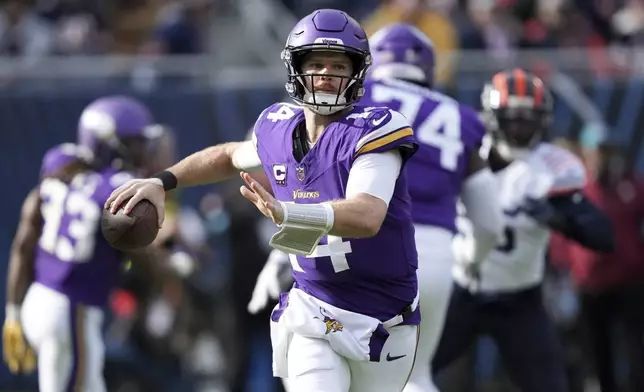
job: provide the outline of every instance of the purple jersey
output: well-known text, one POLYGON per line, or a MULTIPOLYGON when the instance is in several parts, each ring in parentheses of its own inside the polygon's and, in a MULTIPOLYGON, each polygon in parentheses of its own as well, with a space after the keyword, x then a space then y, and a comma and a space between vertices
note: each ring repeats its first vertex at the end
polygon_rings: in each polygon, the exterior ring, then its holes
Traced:
MULTIPOLYGON (((314 297, 340 308, 374 317, 383 321, 401 313, 414 299, 417 293, 417 256, 411 219, 411 206, 404 171, 398 178, 385 220, 378 234, 370 238, 342 238, 330 235, 323 238, 311 256, 291 256, 296 286, 314 297)), ((342 119, 329 125, 300 163, 293 157, 293 131, 304 122, 304 112, 300 107, 280 102, 269 107, 259 116, 254 129, 258 153, 277 199, 281 201, 306 204, 330 201, 344 198, 350 169, 355 159, 363 154, 383 152, 394 149, 400 150, 405 161, 417 148, 411 128, 402 115, 385 108, 366 109, 362 107, 356 107, 342 119)), ((413 317, 406 322, 417 323, 419 318, 413 317)))
POLYGON ((43 226, 36 253, 35 268, 35 281, 66 295, 73 301, 93 306, 103 306, 117 279, 121 263, 124 258, 123 254, 110 246, 104 239, 100 230, 100 222, 103 206, 112 191, 133 177, 126 173, 108 169, 98 172, 88 172, 77 175, 70 184, 51 178, 44 179, 40 185, 41 209, 43 220, 43 226))
POLYGON ((409 180, 409 191, 412 201, 412 215, 414 223, 436 226, 456 232, 455 222, 457 215, 456 207, 462 184, 467 174, 470 153, 480 147, 485 132, 485 128, 472 108, 462 105, 450 98, 437 92, 406 82, 394 80, 368 81, 365 86, 366 92, 360 103, 371 106, 385 106, 401 112, 411 123, 420 146, 418 151, 408 163, 406 167, 406 173, 409 180))

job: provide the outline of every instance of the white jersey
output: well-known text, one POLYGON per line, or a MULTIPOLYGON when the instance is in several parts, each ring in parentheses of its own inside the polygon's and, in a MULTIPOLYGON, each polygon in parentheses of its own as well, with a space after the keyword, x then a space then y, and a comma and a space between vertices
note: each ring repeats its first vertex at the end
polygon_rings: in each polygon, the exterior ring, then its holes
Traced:
MULTIPOLYGON (((465 264, 455 264, 453 271, 454 279, 463 286, 484 291, 512 291, 524 289, 538 284, 542 281, 544 273, 544 264, 550 233, 547 227, 542 226, 519 210, 526 198, 542 198, 562 193, 583 189, 586 183, 585 169, 582 163, 576 156, 564 149, 548 143, 542 143, 524 159, 515 161, 496 175, 499 181, 500 196, 505 220, 505 230, 503 242, 498 245, 479 266, 479 279, 477 283, 466 273, 465 264)), ((459 216, 459 228, 465 236, 471 235, 469 223, 463 216, 459 216)))

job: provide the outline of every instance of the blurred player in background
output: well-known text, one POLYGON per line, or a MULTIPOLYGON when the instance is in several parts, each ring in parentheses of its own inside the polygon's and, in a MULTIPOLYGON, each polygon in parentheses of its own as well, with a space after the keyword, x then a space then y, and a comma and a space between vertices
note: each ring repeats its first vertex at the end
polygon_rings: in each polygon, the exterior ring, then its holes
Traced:
MULTIPOLYGON (((19 305, 23 300, 34 273, 34 266, 33 259, 39 237, 37 231, 32 229, 41 225, 40 202, 40 190, 37 186, 27 196, 23 203, 21 214, 21 223, 14 238, 11 251, 7 287, 7 303, 5 311, 5 321, 3 331, 3 339, 4 359, 12 373, 31 373, 36 368, 36 359, 32 349, 26 342, 20 319, 20 310, 19 305)), ((59 175, 63 168, 69 168, 70 173, 79 170, 89 170, 91 163, 91 152, 73 143, 66 143, 56 146, 47 151, 42 161, 40 176, 41 180, 59 175)))
POLYGON ((497 183, 485 160, 479 155, 486 131, 475 110, 433 90, 435 56, 431 40, 418 29, 408 24, 400 23, 383 27, 371 37, 370 44, 374 59, 362 104, 370 106, 386 106, 403 114, 411 123, 420 146, 419 150, 409 162, 405 170, 408 175, 416 242, 419 258, 418 273, 422 319, 420 330, 419 346, 413 372, 404 392, 437 391, 431 380, 430 364, 443 327, 452 287, 451 271, 453 264, 452 238, 456 231, 457 203, 460 197, 466 209, 466 215, 472 223, 475 235, 474 251, 469 255, 468 263, 480 263, 495 246, 502 232, 502 214, 498 199, 497 183))
MULTIPOLYGON (((91 162, 78 156, 70 158, 60 147, 49 152, 43 162, 43 180, 25 201, 21 220, 13 246, 8 286, 8 320, 5 324, 5 335, 17 325, 9 319, 21 320, 24 336, 38 354, 39 388, 40 392, 60 392, 69 390, 91 392, 106 391, 103 378, 104 348, 102 337, 103 307, 110 291, 116 284, 124 254, 109 246, 100 233, 100 221, 103 205, 111 192, 126 181, 133 178, 132 173, 143 165, 152 119, 147 109, 140 103, 128 97, 106 97, 91 103, 81 114, 78 131, 78 151, 82 148, 91 152, 91 162)), ((147 250, 128 255, 136 262, 145 263, 150 271, 153 257, 147 250)))
POLYGON ((468 273, 466 266, 456 263, 454 270, 455 285, 443 334, 433 362, 434 371, 439 371, 461 355, 473 344, 479 334, 490 335, 498 347, 504 366, 513 382, 524 392, 559 392, 568 390, 562 354, 555 329, 548 318, 541 299, 541 285, 544 274, 545 255, 551 231, 556 231, 586 247, 602 252, 612 251, 614 244, 610 221, 586 199, 582 191, 586 183, 585 168, 575 155, 543 140, 551 121, 553 98, 541 79, 519 68, 496 74, 484 88, 482 99, 484 115, 494 137, 497 149, 491 151, 490 161, 499 181, 501 203, 505 216, 504 241, 481 263, 477 274, 468 273))
POLYGON ((316 11, 302 19, 290 33, 282 57, 288 69, 287 92, 300 106, 280 103, 269 106, 259 117, 254 128, 254 142, 226 143, 195 153, 154 178, 131 181, 114 192, 106 204, 114 212, 131 196, 125 207, 126 214, 143 198, 157 205, 161 222, 164 210, 165 191, 176 187, 210 183, 230 177, 238 171, 263 167, 275 194, 275 199, 247 173, 241 173, 247 185, 240 190, 260 211, 282 227, 270 240, 273 247, 292 253, 295 287, 283 295, 272 315, 272 334, 274 375, 288 378, 294 391, 377 391, 387 392, 401 390, 409 377, 416 351, 419 316, 418 308, 417 259, 410 213, 410 204, 403 164, 417 149, 409 124, 400 113, 384 108, 368 109, 354 105, 362 96, 364 79, 372 60, 366 34, 357 22, 341 11, 325 9, 316 11))

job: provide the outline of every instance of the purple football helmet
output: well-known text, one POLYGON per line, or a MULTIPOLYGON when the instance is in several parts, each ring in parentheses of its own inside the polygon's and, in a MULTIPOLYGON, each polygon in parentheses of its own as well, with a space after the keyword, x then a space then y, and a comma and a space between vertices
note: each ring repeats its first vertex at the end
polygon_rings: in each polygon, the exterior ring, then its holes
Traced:
POLYGON ((93 159, 91 151, 84 146, 71 143, 62 143, 51 148, 46 152, 42 160, 40 174, 42 179, 43 178, 53 175, 69 164, 74 162, 81 161, 87 164, 91 164, 93 159))
MULTIPOLYGON (((300 20, 289 34, 286 44, 281 56, 288 70, 288 81, 285 87, 290 97, 299 104, 307 107, 319 114, 328 115, 349 107, 360 99, 364 94, 363 86, 366 73, 371 63, 368 40, 364 29, 352 18, 342 11, 330 9, 317 10, 300 20), (301 68, 304 56, 313 51, 339 52, 346 54, 351 60, 353 67, 353 72, 350 77, 328 74, 303 73, 301 68), (304 80, 315 76, 323 76, 347 79, 346 88, 336 94, 312 91, 307 88, 304 80)), ((314 90, 312 82, 310 89, 314 90)))
POLYGON ((430 38, 414 26, 404 23, 394 23, 386 26, 374 33, 370 40, 371 50, 373 54, 373 64, 369 76, 374 79, 390 78, 399 79, 422 83, 431 86, 434 78, 435 57, 433 43, 430 38))
POLYGON ((131 165, 138 169, 143 163, 147 141, 158 136, 159 132, 148 109, 140 102, 130 97, 124 96, 107 96, 94 101, 87 106, 81 115, 78 126, 78 144, 85 146, 92 151, 99 165, 112 165, 117 162, 122 166, 131 165))

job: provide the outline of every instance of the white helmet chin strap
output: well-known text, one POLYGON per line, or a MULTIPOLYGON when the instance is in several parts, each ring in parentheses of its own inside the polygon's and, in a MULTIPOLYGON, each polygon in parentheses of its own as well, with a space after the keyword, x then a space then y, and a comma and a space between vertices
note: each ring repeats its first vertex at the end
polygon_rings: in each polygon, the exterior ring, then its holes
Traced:
POLYGON ((313 93, 307 91, 303 97, 304 103, 301 103, 316 113, 322 115, 330 115, 340 111, 348 107, 344 94, 340 94, 339 98, 336 94, 324 93, 321 92, 313 93), (320 104, 325 105, 333 105, 331 106, 320 106, 320 104))

